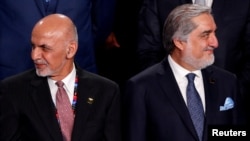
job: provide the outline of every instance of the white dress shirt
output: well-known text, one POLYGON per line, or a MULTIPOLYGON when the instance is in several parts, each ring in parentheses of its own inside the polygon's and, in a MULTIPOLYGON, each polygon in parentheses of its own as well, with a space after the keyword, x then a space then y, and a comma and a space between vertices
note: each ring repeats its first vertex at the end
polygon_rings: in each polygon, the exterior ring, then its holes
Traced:
POLYGON ((195 86, 200 96, 203 106, 204 112, 205 110, 205 94, 204 89, 203 78, 201 72, 201 70, 198 70, 191 72, 187 70, 178 64, 172 59, 170 55, 168 55, 168 60, 171 68, 174 74, 174 76, 178 85, 184 100, 187 105, 186 90, 188 82, 186 76, 188 73, 192 73, 196 74, 195 81, 194 79, 195 86))
MULTIPOLYGON (((206 6, 211 7, 213 2, 213 0, 205 0, 206 6)), ((194 4, 195 1, 196 0, 192 0, 194 4)))
MULTIPOLYGON (((72 104, 74 92, 75 79, 76 75, 76 70, 74 65, 73 68, 71 72, 62 80, 64 84, 64 88, 67 93, 69 97, 70 103, 72 104)), ((48 76, 48 83, 49 85, 52 98, 53 101, 56 106, 56 93, 58 89, 58 86, 54 83, 56 83, 56 81, 51 79, 48 76)))

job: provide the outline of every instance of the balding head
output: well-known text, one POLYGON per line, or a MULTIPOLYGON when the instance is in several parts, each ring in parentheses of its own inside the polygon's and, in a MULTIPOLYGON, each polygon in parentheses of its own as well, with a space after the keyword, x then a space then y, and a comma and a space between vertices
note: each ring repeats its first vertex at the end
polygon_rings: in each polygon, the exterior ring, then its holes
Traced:
POLYGON ((77 38, 77 33, 76 28, 71 19, 64 15, 60 14, 52 14, 45 17, 37 22, 33 29, 32 34, 31 40, 32 44, 32 58, 34 61, 36 68, 38 76, 48 76, 54 79, 60 80, 66 76, 72 69, 75 55, 78 47, 77 38))
POLYGON ((76 28, 74 24, 71 20, 71 19, 64 15, 60 14, 52 14, 45 17, 39 21, 37 23, 34 27, 32 33, 42 33, 46 34, 50 36, 66 36, 68 40, 73 40, 77 41, 77 33, 76 28))

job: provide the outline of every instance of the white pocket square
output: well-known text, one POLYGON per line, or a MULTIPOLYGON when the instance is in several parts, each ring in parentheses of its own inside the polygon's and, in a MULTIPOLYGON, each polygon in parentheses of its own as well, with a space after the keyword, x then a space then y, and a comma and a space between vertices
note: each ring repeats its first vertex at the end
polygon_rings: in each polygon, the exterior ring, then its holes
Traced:
POLYGON ((228 97, 225 99, 225 102, 223 106, 220 106, 220 111, 225 111, 233 108, 234 106, 234 102, 232 98, 228 97))

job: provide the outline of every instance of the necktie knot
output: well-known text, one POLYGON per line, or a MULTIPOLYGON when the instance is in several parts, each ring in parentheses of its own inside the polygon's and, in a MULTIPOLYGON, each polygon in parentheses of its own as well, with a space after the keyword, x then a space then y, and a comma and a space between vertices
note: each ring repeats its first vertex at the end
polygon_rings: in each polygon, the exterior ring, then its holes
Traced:
POLYGON ((197 76, 193 73, 190 73, 186 75, 186 76, 188 80, 188 82, 194 82, 195 76, 197 76))
POLYGON ((61 81, 57 81, 55 84, 59 87, 63 87, 64 83, 61 81))

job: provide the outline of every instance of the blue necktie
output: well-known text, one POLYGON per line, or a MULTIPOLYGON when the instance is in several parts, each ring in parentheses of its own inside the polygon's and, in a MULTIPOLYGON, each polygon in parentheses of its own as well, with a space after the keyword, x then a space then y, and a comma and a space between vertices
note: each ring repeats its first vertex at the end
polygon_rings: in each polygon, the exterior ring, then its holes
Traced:
POLYGON ((203 107, 200 96, 199 95, 195 87, 194 82, 195 75, 194 73, 190 73, 186 75, 186 76, 188 80, 187 91, 187 106, 194 125, 200 141, 202 141, 203 132, 204 124, 204 112, 203 107))

